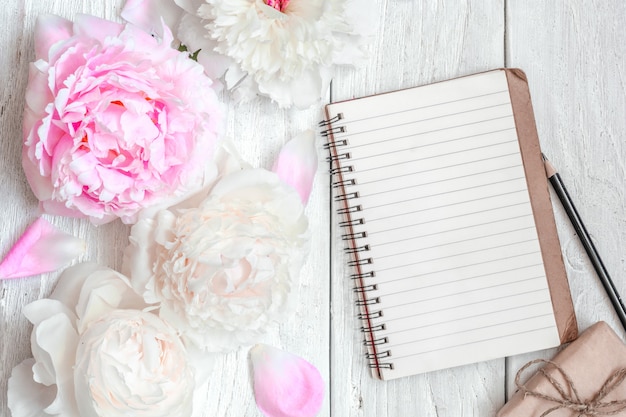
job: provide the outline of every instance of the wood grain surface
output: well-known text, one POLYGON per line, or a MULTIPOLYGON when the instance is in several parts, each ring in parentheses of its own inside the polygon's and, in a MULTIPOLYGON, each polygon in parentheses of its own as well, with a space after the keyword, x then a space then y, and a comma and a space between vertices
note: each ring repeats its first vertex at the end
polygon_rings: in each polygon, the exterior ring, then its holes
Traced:
MULTIPOLYGON (((374 0, 375 32, 368 61, 358 69, 341 69, 336 73, 328 100, 341 100, 418 85, 504 66, 522 68, 528 76, 542 149, 558 168, 619 291, 626 296, 626 39, 626 2, 618 0, 595 2, 576 0, 547 2, 540 0, 374 0)), ((514 372, 529 359, 553 356, 555 349, 385 382, 372 379, 366 365, 340 238, 331 206, 329 181, 321 137, 318 142, 320 167, 307 211, 311 232, 311 249, 294 295, 292 312, 282 324, 270 328, 264 341, 305 357, 319 368, 327 384, 326 398, 320 416, 429 417, 494 416, 513 389, 514 372)), ((38 14, 53 13, 71 19, 79 12, 117 20, 123 0, 82 1, 78 0, 5 0, 0 8, 0 109, 0 256, 4 256, 24 230, 37 216, 37 203, 21 171, 21 121, 29 63, 34 59, 33 28, 38 14)), ((322 118, 321 107, 303 111, 279 109, 264 99, 246 104, 233 104, 224 96, 229 108, 228 133, 246 160, 254 166, 269 168, 282 144, 305 129, 316 129, 316 122, 322 118)), ((10 416, 6 403, 7 382, 13 367, 29 356, 31 326, 21 313, 23 306, 52 292, 59 272, 26 279, 0 281, 0 416, 10 416)), ((622 338, 625 334, 558 200, 553 194, 553 204, 571 288, 581 331, 598 320, 608 321, 622 338)), ((261 416, 254 402, 248 369, 247 347, 217 359, 212 379, 206 389, 205 416, 261 416)), ((129 229, 119 222, 95 228, 86 221, 48 217, 57 226, 88 241, 87 253, 80 260, 90 260, 119 269, 129 229)))

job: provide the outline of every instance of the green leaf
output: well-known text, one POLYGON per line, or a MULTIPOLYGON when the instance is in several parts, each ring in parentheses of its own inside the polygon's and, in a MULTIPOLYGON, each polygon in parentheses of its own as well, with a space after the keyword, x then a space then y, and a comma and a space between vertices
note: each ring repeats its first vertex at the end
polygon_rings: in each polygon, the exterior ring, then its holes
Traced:
MULTIPOLYGON (((193 60, 197 62, 197 58, 199 53, 201 50, 202 49, 199 49, 194 52, 189 54, 189 57, 193 60)), ((188 50, 187 46, 181 43, 178 47, 177 50, 180 52, 188 52, 188 50)))

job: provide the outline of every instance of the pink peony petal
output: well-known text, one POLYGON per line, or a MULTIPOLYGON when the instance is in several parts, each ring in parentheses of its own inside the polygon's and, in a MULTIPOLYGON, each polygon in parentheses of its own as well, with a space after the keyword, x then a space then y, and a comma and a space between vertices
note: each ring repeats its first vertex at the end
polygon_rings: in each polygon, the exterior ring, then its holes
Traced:
POLYGON ((57 270, 84 252, 85 246, 83 240, 70 235, 57 228, 41 217, 28 227, 0 264, 0 279, 9 278, 17 278, 36 275, 57 270))
POLYGON ((310 195, 315 174, 317 170, 317 154, 315 146, 315 136, 313 130, 307 130, 285 144, 281 150, 275 162, 272 170, 285 182, 295 188, 299 194, 303 203, 306 204, 310 195))
POLYGON ((318 370, 312 364, 297 356, 267 345, 259 344, 250 349, 250 356, 254 377, 254 388, 256 404, 266 417, 304 417, 315 416, 320 410, 324 397, 324 382, 318 370))
POLYGON ((162 19, 171 30, 175 30, 182 11, 172 0, 127 0, 122 10, 121 15, 123 19, 149 33, 154 33, 161 37, 163 36, 163 30, 162 19))
POLYGON ((79 37, 91 38, 95 39, 104 44, 107 38, 118 35, 124 30, 124 25, 94 16, 85 14, 77 14, 73 28, 74 29, 73 33, 79 37))
POLYGON ((52 46, 57 42, 68 39, 72 36, 72 22, 56 15, 42 15, 37 18, 35 30, 35 54, 37 59, 42 59, 47 60, 52 46))

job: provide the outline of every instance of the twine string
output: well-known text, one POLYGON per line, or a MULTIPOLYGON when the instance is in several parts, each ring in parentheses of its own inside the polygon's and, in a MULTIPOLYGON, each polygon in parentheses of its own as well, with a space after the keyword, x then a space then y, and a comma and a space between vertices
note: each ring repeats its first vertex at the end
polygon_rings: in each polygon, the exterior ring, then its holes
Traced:
POLYGON ((562 409, 569 409, 576 413, 577 417, 588 416, 588 417, 601 416, 614 416, 626 410, 626 399, 607 401, 603 401, 606 396, 615 390, 618 386, 622 384, 626 378, 626 368, 619 369, 609 376, 598 391, 588 400, 582 400, 570 376, 557 364, 551 361, 542 359, 536 359, 525 364, 517 373, 515 379, 515 384, 519 390, 523 392, 525 396, 532 396, 556 404, 542 413, 540 417, 545 417, 555 411, 562 409), (562 377, 566 385, 565 387, 550 373, 546 370, 547 366, 542 367, 539 371, 558 393, 558 396, 547 395, 541 392, 528 389, 525 385, 520 382, 522 374, 531 366, 540 363, 552 366, 562 377))

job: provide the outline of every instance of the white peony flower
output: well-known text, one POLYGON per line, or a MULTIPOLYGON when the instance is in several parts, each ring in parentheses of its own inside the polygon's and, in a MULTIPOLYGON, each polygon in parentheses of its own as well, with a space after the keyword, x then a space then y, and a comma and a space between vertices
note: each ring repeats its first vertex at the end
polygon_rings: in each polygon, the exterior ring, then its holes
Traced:
POLYGON ((31 340, 33 358, 25 361, 14 369, 9 381, 8 400, 13 417, 40 416, 87 417, 144 416, 191 416, 195 386, 194 372, 190 366, 186 350, 175 330, 153 313, 143 310, 146 306, 142 299, 133 291, 127 279, 115 271, 92 264, 81 264, 65 270, 50 298, 36 301, 26 306, 23 312, 34 325, 31 340))
POLYGON ((249 342, 263 332, 271 321, 278 319, 286 307, 288 296, 302 263, 306 240, 307 222, 301 200, 297 192, 281 180, 275 173, 260 169, 244 169, 225 175, 201 201, 191 206, 160 211, 154 219, 142 219, 132 228, 129 245, 125 253, 124 268, 136 290, 143 294, 146 301, 160 305, 159 315, 178 329, 184 341, 208 351, 225 351, 249 342))
POLYGON ((172 0, 127 0, 121 17, 149 31, 159 31, 158 22, 148 17, 161 14, 181 42, 191 51, 199 51, 198 62, 204 65, 210 78, 216 78, 225 73, 226 88, 236 91, 237 99, 248 99, 258 94, 269 97, 283 107, 307 108, 319 102, 326 93, 336 65, 355 64, 364 59, 367 47, 366 43, 373 27, 371 1, 363 0, 173 0, 181 9, 172 9, 172 0))

